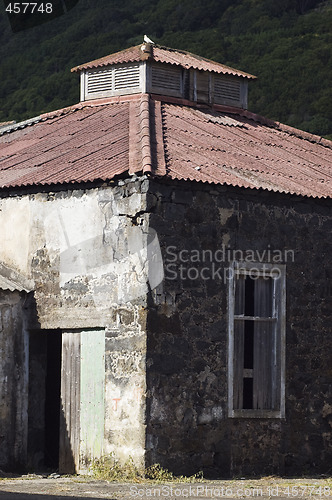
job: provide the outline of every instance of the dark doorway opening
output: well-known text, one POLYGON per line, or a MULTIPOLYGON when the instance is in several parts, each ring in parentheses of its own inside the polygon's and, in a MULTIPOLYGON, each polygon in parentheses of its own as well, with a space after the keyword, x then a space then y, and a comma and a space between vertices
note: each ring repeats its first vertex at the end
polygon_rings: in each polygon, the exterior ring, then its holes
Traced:
POLYGON ((61 369, 61 360, 62 340, 61 331, 57 330, 30 332, 29 361, 29 398, 28 421, 28 455, 30 468, 34 470, 50 469, 57 470, 59 466, 59 437, 60 415, 61 369))
POLYGON ((47 335, 47 359, 46 382, 45 409, 45 465, 48 467, 58 468, 59 464, 59 436, 60 414, 60 401, 61 379, 61 333, 51 333, 47 335))

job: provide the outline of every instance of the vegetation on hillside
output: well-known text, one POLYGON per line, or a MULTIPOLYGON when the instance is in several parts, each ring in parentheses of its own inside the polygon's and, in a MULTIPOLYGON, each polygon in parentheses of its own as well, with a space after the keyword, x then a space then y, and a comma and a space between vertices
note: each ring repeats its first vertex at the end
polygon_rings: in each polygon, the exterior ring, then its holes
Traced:
POLYGON ((76 6, 66 14, 45 24, 13 34, 2 5, 0 13, 0 121, 20 120, 75 103, 79 100, 79 77, 70 73, 70 68, 82 63, 142 42, 144 32, 159 44, 187 50, 257 75, 259 80, 251 84, 249 92, 249 109, 265 116, 332 139, 332 0, 186 0, 157 0, 153 2, 146 0, 80 0, 76 6))

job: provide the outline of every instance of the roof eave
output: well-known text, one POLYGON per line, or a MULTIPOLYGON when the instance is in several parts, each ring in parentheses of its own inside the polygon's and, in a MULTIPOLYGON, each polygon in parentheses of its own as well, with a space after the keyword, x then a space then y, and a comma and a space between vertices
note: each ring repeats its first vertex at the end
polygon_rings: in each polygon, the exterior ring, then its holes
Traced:
MULTIPOLYGON (((71 71, 76 73, 88 69, 94 69, 100 67, 111 66, 117 64, 130 63, 143 61, 149 59, 153 61, 160 62, 154 58, 153 53, 148 53, 142 49, 147 44, 142 44, 135 46, 126 49, 83 64, 72 68, 71 71), (118 55, 122 54, 125 56, 128 52, 137 50, 136 56, 133 52, 133 57, 124 61, 119 61, 113 62, 109 60, 110 56, 114 56, 114 58, 118 55)), ((175 49, 155 44, 153 47, 170 52, 187 55, 195 59, 215 66, 215 69, 211 68, 211 72, 218 74, 223 74, 232 76, 241 77, 251 80, 257 80, 256 76, 217 62, 192 53, 187 51, 175 49)), ((176 66, 180 66, 186 69, 192 68, 199 70, 199 68, 194 65, 187 65, 170 61, 167 63, 176 66)))

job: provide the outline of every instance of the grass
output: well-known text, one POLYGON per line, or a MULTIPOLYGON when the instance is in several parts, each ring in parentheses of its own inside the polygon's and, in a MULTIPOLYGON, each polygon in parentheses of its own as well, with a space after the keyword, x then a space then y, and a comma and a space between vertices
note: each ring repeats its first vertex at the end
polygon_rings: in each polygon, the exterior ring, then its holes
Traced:
POLYGON ((173 473, 164 468, 159 464, 155 464, 143 470, 135 465, 133 460, 131 457, 125 464, 121 464, 111 455, 94 461, 90 468, 93 476, 97 479, 112 481, 143 482, 149 481, 158 483, 165 482, 175 482, 180 483, 195 482, 199 482, 203 480, 203 473, 199 472, 191 476, 174 476, 173 473))

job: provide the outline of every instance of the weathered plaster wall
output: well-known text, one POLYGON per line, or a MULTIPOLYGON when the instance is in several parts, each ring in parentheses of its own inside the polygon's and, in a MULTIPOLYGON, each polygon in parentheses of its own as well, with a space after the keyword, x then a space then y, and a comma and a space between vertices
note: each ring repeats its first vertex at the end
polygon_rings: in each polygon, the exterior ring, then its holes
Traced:
MULTIPOLYGON (((96 328, 105 328, 105 399, 104 403, 105 439, 101 449, 104 454, 113 453, 120 458, 132 456, 140 466, 144 461, 145 425, 144 416, 146 329, 146 303, 148 267, 147 262, 148 216, 146 204, 147 179, 120 181, 115 185, 83 190, 62 191, 14 196, 1 199, 0 224, 3 244, 0 250, 0 260, 34 282, 34 293, 36 316, 30 318, 29 327, 42 330, 59 329, 63 331, 77 331, 96 328)), ((81 461, 84 466, 87 443, 92 435, 86 423, 82 424, 81 461)), ((13 360, 3 366, 4 374, 14 384, 16 362, 6 346, 5 351, 13 360)), ((84 399, 87 393, 81 392, 81 398, 86 422, 91 421, 91 409, 84 399)), ((35 419, 36 429, 30 429, 30 439, 34 431, 42 432, 42 423, 35 419)), ((23 358, 23 346, 19 344, 16 356, 23 358)), ((26 426, 26 411, 22 416, 22 426, 26 426)), ((8 326, 7 335, 12 335, 12 326, 8 326)), ((82 370, 87 362, 81 358, 82 370)), ((10 421, 4 417, 4 427, 10 421)))
POLYGON ((145 272, 144 250, 146 246, 148 216, 145 212, 145 193, 148 186, 147 180, 141 181, 128 181, 122 185, 84 190, 63 191, 51 193, 42 193, 2 199, 0 217, 1 235, 6 243, 0 250, 0 260, 35 281, 35 295, 41 328, 67 328, 106 326, 112 319, 109 312, 111 304, 119 305, 138 300, 147 293, 146 283, 140 278, 145 272))
POLYGON ((24 329, 24 314, 23 310, 25 298, 25 293, 5 291, 0 290, 0 297, 0 468, 20 468, 25 464, 27 448, 27 394, 28 386, 26 365, 28 361, 27 350, 27 334, 24 329))
POLYGON ((140 307, 123 306, 114 311, 114 323, 106 329, 105 336, 106 381, 105 394, 106 411, 105 432, 105 447, 104 451, 106 455, 112 454, 124 464, 131 457, 138 466, 143 467, 145 463, 145 397, 146 387, 145 376, 146 354, 146 310, 140 307))
MULTIPOLYGON (((240 189, 183 183, 168 185, 152 182, 151 189, 154 206, 150 220, 159 237, 165 264, 165 281, 153 292, 148 317, 147 373, 147 463, 158 463, 178 473, 192 473, 203 469, 207 475, 235 475, 285 473, 323 472, 328 470, 331 459, 331 301, 332 251, 331 246, 331 205, 329 201, 302 200, 269 192, 245 192, 240 189), (221 273, 213 275, 210 262, 193 263, 179 259, 179 251, 186 260, 190 251, 219 250, 229 250, 277 251, 294 250, 294 263, 291 253, 286 254, 287 311, 286 346, 286 419, 230 419, 227 415, 227 283, 224 279, 224 269, 229 267, 228 257, 216 264, 221 273), (211 279, 188 279, 196 273, 187 269, 191 267, 200 269, 209 266, 211 279), (179 264, 184 268, 181 278, 179 264)), ((266 253, 262 261, 268 261, 266 253)))

